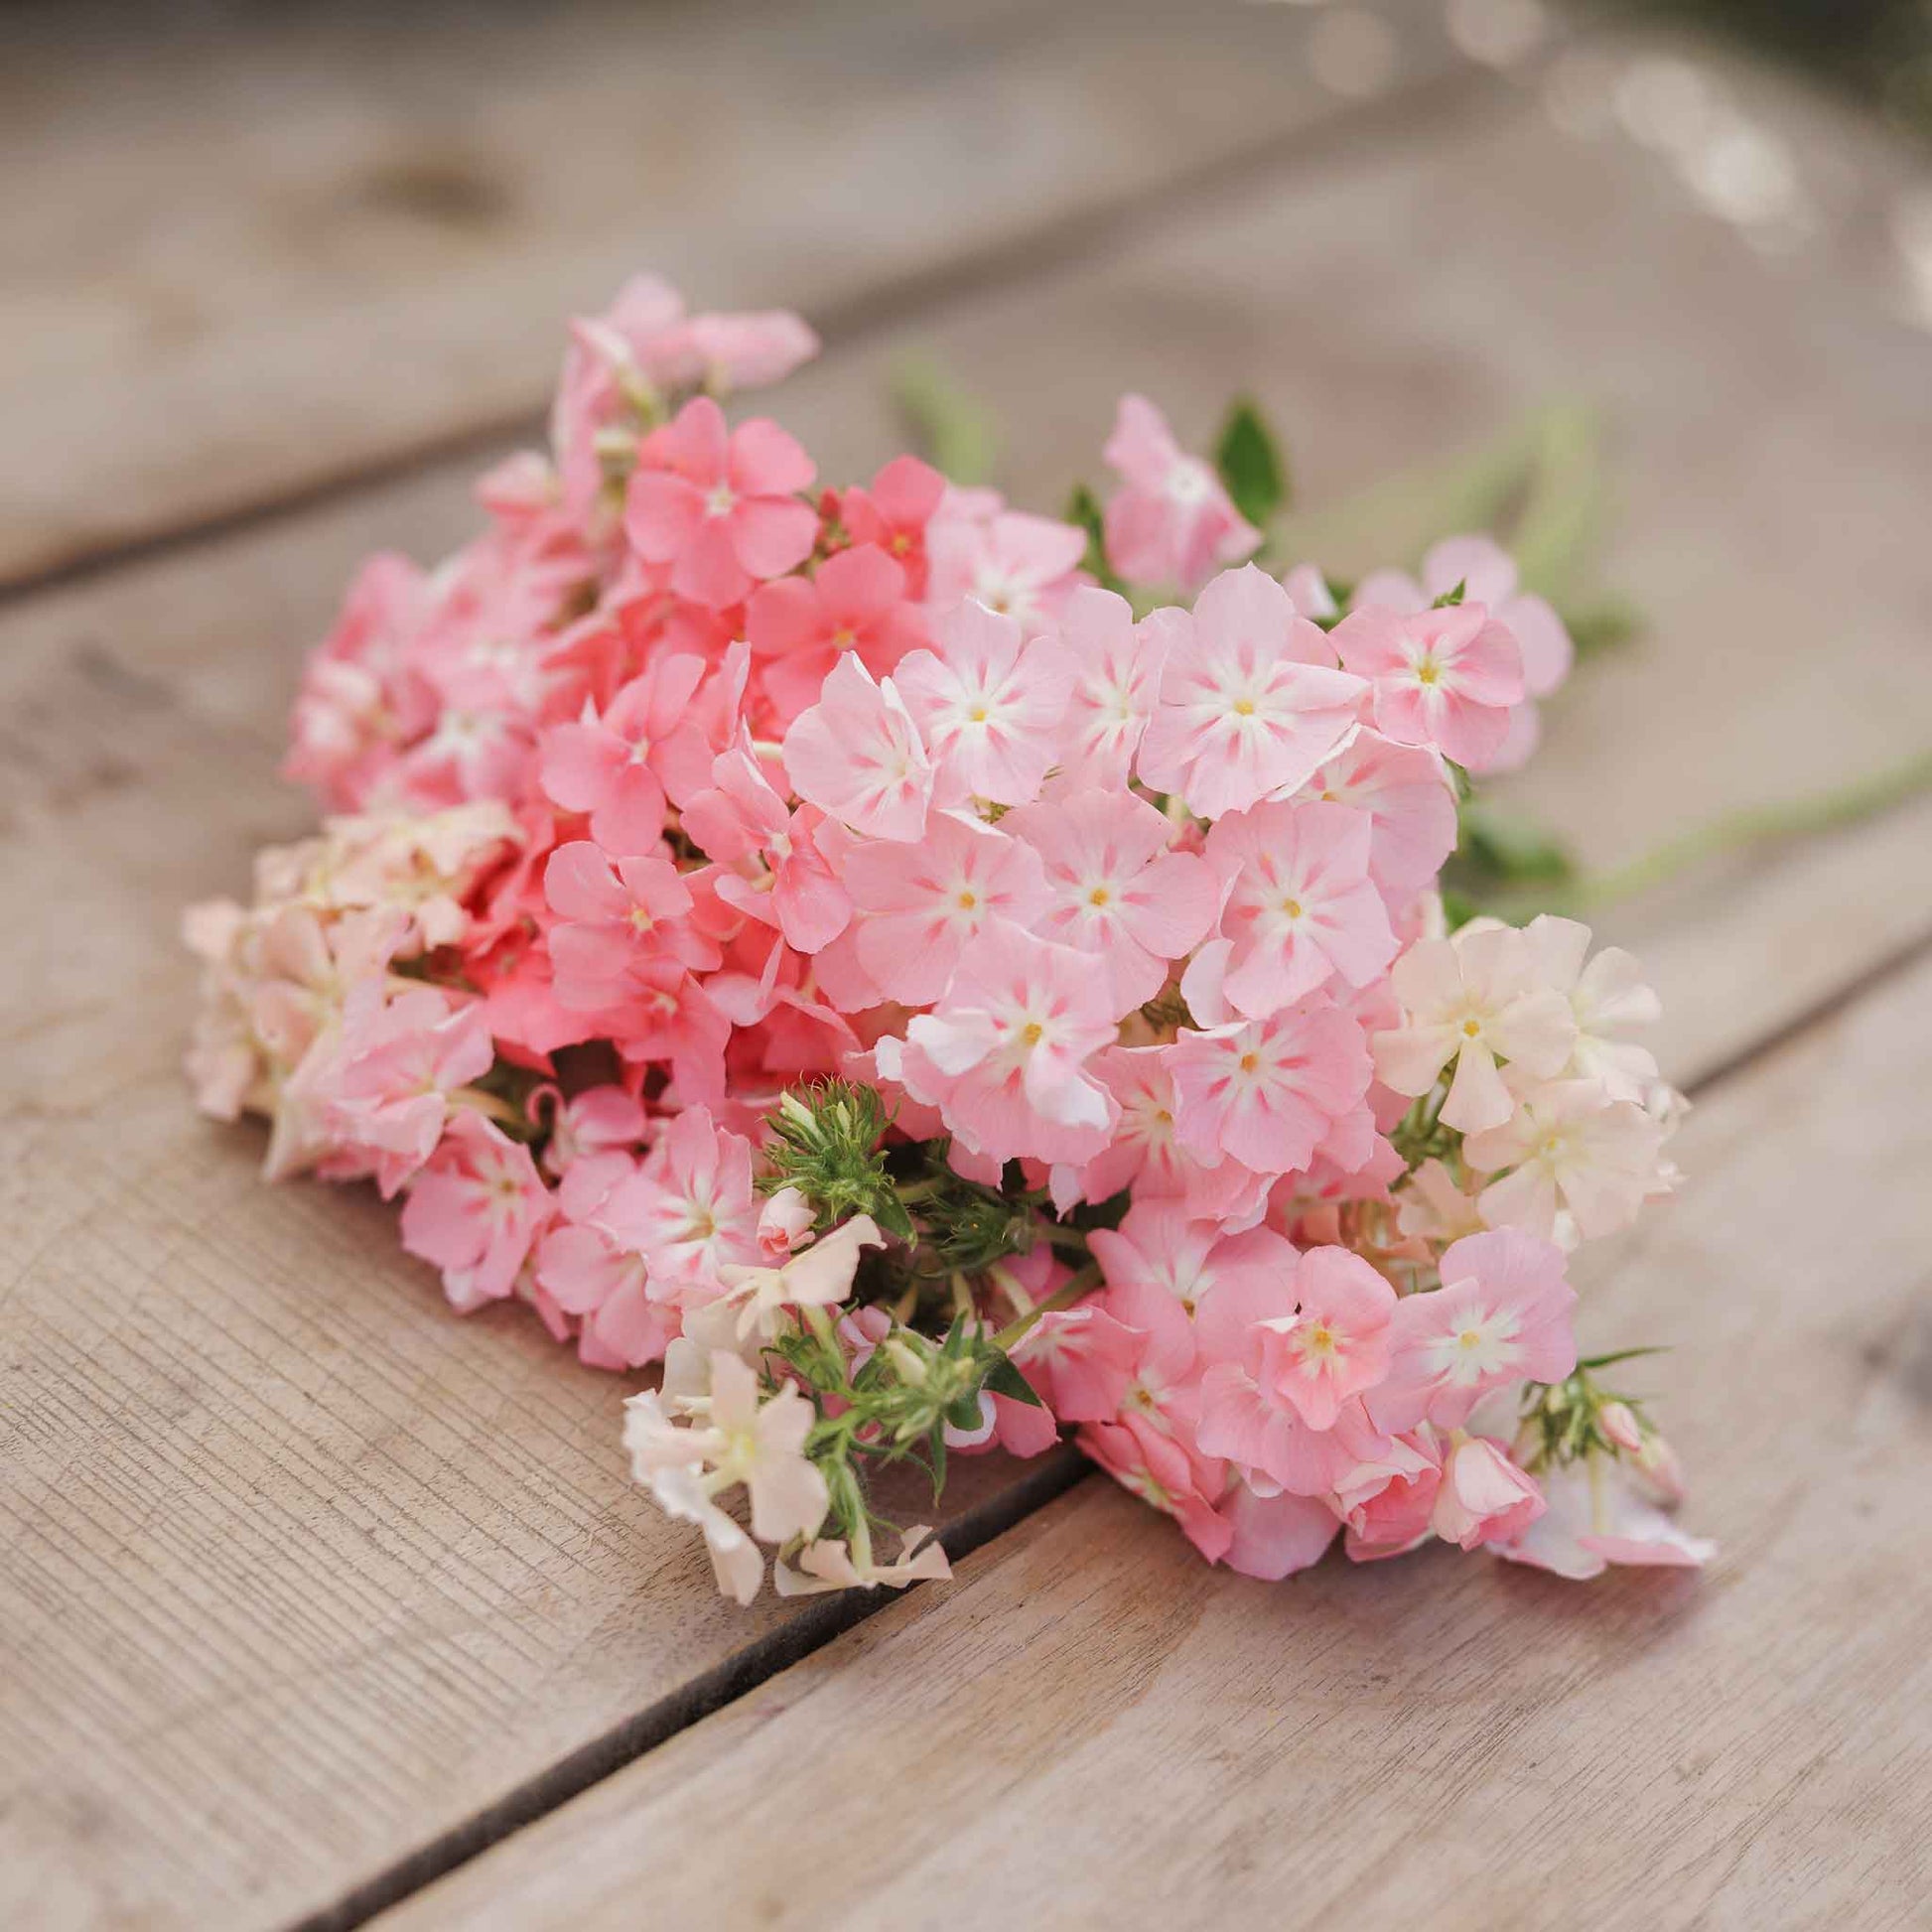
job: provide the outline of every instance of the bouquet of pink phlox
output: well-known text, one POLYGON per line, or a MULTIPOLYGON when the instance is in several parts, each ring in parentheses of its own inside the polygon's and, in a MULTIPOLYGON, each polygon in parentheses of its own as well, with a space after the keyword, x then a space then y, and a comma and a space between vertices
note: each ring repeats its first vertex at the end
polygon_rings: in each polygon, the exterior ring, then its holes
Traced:
POLYGON ((1127 396, 1105 453, 1119 485, 1056 521, 900 456, 863 485, 821 489, 811 456, 769 417, 728 418, 720 398, 785 376, 816 345, 791 315, 691 315, 665 284, 642 277, 572 333, 545 456, 517 456, 483 479, 483 534, 432 572, 391 554, 367 562, 302 681, 288 765, 324 802, 319 836, 260 856, 253 903, 197 906, 188 927, 207 974, 191 1068, 208 1113, 268 1117, 267 1173, 374 1181, 459 1311, 516 1297, 591 1365, 662 1373, 624 1404, 623 1444, 655 1504, 700 1531, 730 1593, 810 1591, 945 1575, 945 1555, 920 1527, 884 1544, 868 1471, 998 1448, 1025 1457, 1071 1438, 1216 1562, 1274 1579, 1312 1564, 1336 1538, 1360 1561, 1441 1539, 1583 1578, 1612 1563, 1696 1564, 1708 1548, 1674 1527, 1675 1460, 1639 1405, 1603 1380, 1628 1351, 1580 1360, 1568 1257, 1672 1186, 1666 1147, 1683 1107, 1635 1037, 1657 1006, 1634 961, 1561 916, 1511 925, 1441 890, 1471 780, 1520 762, 1572 655, 1565 624, 1488 539, 1464 537, 1347 587, 1271 550, 1281 467, 1258 416, 1237 409, 1212 461, 1185 452, 1152 403, 1127 396))

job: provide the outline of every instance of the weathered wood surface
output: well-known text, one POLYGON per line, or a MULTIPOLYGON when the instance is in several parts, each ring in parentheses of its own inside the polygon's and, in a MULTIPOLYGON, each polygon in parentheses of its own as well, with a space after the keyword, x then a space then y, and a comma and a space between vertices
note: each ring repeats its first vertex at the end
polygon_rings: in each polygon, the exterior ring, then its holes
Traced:
POLYGON ((1098 1477, 970 1561, 951 1588, 918 1592, 377 1921, 385 1932, 700 1923, 861 1927, 1018 1924, 1466 1928, 1921 1926, 1932 1875, 1932 1674, 1922 1628, 1932 1533, 1922 1487, 1932 1455, 1932 1207, 1921 1100, 1932 1078, 1932 963, 1921 963, 1717 1088, 1681 1136, 1688 1197, 1587 1264, 1585 1331, 1604 1344, 1668 1334, 1674 1354, 1622 1372, 1658 1391, 1696 1479, 1695 1519, 1722 1529, 1725 1547, 1709 1573, 1616 1573, 1587 1587, 1440 1548, 1399 1568, 1330 1561, 1282 1586, 1202 1568, 1176 1533, 1098 1477))
MULTIPOLYGON (((640 265, 669 272, 705 305, 799 307, 841 335, 949 286, 1085 243, 1111 213, 1179 180, 1264 156, 1346 104, 1309 71, 1310 16, 1278 6, 1172 7, 1163 0, 954 0, 798 8, 767 0, 627 6, 590 0, 567 9, 477 5, 341 12, 217 11, 198 25, 169 8, 162 32, 124 8, 105 21, 80 8, 1 23, 0 256, 0 410, 11 452, 0 486, 0 583, 300 492, 538 414, 559 360, 558 317, 600 306, 640 265)), ((1390 89, 1421 83, 1450 64, 1433 0, 1402 0, 1390 89)))
MULTIPOLYGON (((0 1615, 9 1664, 0 1698, 0 1915, 27 1923, 260 1924, 349 1895, 405 1857, 541 1807, 725 1677, 769 1669, 761 1644, 815 1635, 770 1609, 747 1618, 716 1605, 699 1555, 661 1529, 621 1476, 612 1380, 573 1370, 514 1313, 454 1322, 374 1202, 342 1191, 255 1184, 255 1140, 195 1121, 173 1069, 191 979, 172 942, 181 899, 242 885, 253 845, 302 830, 308 813, 271 775, 294 665, 357 554, 381 541, 432 554, 467 528, 466 462, 20 603, 0 622, 2 862, 15 903, 42 908, 0 958, 12 1028, 1 1075, 8 1267, 0 1376, 0 1615)), ((1928 493, 1923 345, 1868 297, 1802 262, 1776 272, 1669 201, 1626 149, 1568 147, 1521 98, 1494 89, 1394 128, 1380 121, 1120 232, 1097 251, 835 354, 780 404, 835 477, 865 472, 895 440, 877 377, 899 345, 926 342, 1003 413, 1016 494, 1049 502, 1099 446, 1117 387, 1141 383, 1200 431, 1238 373, 1293 426, 1306 493, 1332 496, 1409 458, 1474 442, 1525 404, 1582 387, 1607 404, 1629 499, 1607 567, 1659 616, 1648 644, 1586 672, 1553 723, 1549 761, 1528 787, 1602 861, 1637 853, 1686 816, 1833 777, 1911 749, 1928 713, 1922 622, 1932 559, 1870 556, 1871 533, 1928 493), (1641 246, 1645 277, 1600 273, 1641 246), (1818 649, 1822 581, 1833 648, 1818 649)), ((1672 1007, 1702 1016, 1671 1038, 1680 1077, 1731 1058, 1927 931, 1923 812, 1697 880, 1641 916, 1672 1007)), ((1383 1613, 1452 1619, 1454 1602, 1408 1586, 1383 1613)))

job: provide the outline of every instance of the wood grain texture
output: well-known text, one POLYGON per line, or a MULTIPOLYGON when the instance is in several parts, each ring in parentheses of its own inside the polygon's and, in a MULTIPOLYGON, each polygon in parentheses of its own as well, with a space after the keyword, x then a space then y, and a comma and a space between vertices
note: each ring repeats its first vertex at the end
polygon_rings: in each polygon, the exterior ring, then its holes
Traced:
MULTIPOLYGON (((1157 0, 925 0, 790 7, 776 0, 532 9, 500 4, 370 9, 216 11, 197 31, 171 8, 172 34, 84 0, 31 26, 9 15, 0 78, 0 406, 12 454, 0 483, 0 582, 256 505, 540 411, 559 358, 559 315, 598 308, 640 265, 671 273, 702 305, 798 307, 841 333, 963 276, 1082 244, 1089 223, 1180 178, 1262 153, 1347 104, 1311 77, 1303 11, 1222 0, 1180 9, 1157 0)), ((1402 33, 1390 87, 1426 80, 1449 60, 1433 3, 1395 0, 1402 33)))
MULTIPOLYGON (((782 1615, 725 1612, 685 1540, 667 1536, 621 1479, 612 1381, 573 1370, 514 1312, 454 1322, 374 1202, 340 1190, 256 1185, 256 1140, 196 1121, 173 1069, 191 982, 172 935, 183 898, 240 886, 254 845, 301 831, 309 813, 271 774, 299 647, 321 627, 353 559, 379 542, 434 555, 468 527, 466 463, 18 604, 0 621, 0 859, 12 903, 36 908, 0 956, 10 1035, 0 1066, 7 1256, 0 1299, 0 1917, 30 1924, 257 1925, 325 1904, 495 1808, 540 1803, 558 1766, 638 1737, 637 1724, 777 1638, 782 1615)), ((1144 385, 1198 434, 1239 375, 1293 428, 1305 491, 1317 498, 1366 483, 1409 455, 1449 452, 1587 370, 1608 410, 1630 498, 1608 566, 1659 614, 1645 647, 1587 672, 1553 721, 1547 775, 1528 782, 1601 860, 1637 852, 1682 818, 1892 757, 1925 728, 1927 556, 1876 556, 1872 523, 1928 498, 1923 346, 1863 290, 1799 262, 1776 273, 1658 192, 1646 165, 1621 148, 1569 148, 1525 102, 1500 92, 1210 194, 1077 261, 829 359, 780 404, 835 478, 865 473, 895 441, 877 375, 900 345, 927 341, 1002 412, 1015 493, 1049 503, 1101 443, 1117 386, 1144 385), (1641 250, 1650 273, 1605 281, 1596 265, 1641 250), (1833 649, 1818 650, 1818 583, 1832 585, 1833 649)), ((1926 849, 1904 816, 1794 855, 1703 875, 1652 916, 1700 931, 1664 954, 1667 999, 1701 1001, 1707 1025, 1672 1054, 1680 1077, 1728 1059, 1926 930, 1928 895, 1898 890, 1926 849)), ((1460 1600, 1402 1588, 1449 1644, 1460 1600)))
POLYGON ((1587 1266, 1586 1333, 1604 1343, 1668 1334, 1676 1352, 1643 1370, 1695 1471, 1695 1519, 1725 1539, 1708 1573, 1620 1573, 1584 1587, 1456 1551, 1356 1569, 1338 1558, 1275 1587, 1206 1570, 1168 1525, 1097 1477, 972 1561, 952 1588, 921 1591, 376 1922, 386 1932, 696 1923, 862 1927, 1137 1924, 1467 1929, 1921 1925, 1932 1872, 1932 1673, 1923 1642, 1923 1582, 1932 1554, 1922 1483, 1932 1450, 1932 1194, 1920 1183, 1931 1143, 1919 1121, 1932 1067, 1932 963, 1923 963, 1716 1090, 1681 1138, 1691 1193, 1587 1266))

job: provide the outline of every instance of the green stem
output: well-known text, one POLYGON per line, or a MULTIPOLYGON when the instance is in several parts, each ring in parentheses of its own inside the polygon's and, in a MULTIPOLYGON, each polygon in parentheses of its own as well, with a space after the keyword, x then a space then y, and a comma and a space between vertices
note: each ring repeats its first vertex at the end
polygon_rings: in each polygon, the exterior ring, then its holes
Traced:
POLYGON ((1076 1272, 1053 1293, 994 1335, 993 1344, 1008 1354, 1043 1314, 1071 1306, 1101 1281, 1101 1271, 1097 1263, 1091 1262, 1076 1272))

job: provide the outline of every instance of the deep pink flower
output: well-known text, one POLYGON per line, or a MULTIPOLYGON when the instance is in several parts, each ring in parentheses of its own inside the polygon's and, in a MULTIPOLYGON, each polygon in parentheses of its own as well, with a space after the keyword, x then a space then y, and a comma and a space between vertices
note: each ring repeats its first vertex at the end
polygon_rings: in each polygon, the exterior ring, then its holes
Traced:
POLYGON ((647 561, 670 566, 670 587, 679 595, 716 609, 743 602, 758 581, 782 576, 809 556, 817 535, 817 513, 794 494, 810 485, 815 468, 800 446, 768 418, 752 419, 731 431, 718 404, 706 396, 688 402, 675 419, 646 438, 626 497, 625 529, 632 547, 647 561))
POLYGON ((1258 547, 1262 535, 1238 513, 1211 465, 1180 450, 1162 412, 1144 397, 1130 393, 1120 399, 1115 427, 1102 455, 1125 481, 1105 508, 1104 533, 1108 560, 1124 580, 1141 585, 1174 585, 1191 594, 1218 566, 1238 563, 1258 547))
POLYGON ((1177 624, 1165 657, 1158 705, 1139 752, 1139 776, 1154 789, 1179 793, 1192 811, 1209 819, 1303 785, 1355 724, 1368 687, 1361 678, 1337 668, 1334 649, 1319 627, 1299 616, 1281 585, 1251 564, 1216 577, 1197 599, 1190 623, 1177 624))
POLYGON ((1525 696, 1520 649, 1507 628, 1491 619, 1484 605, 1467 603, 1408 615, 1374 605, 1353 611, 1330 634, 1346 669, 1372 681, 1374 725, 1398 743, 1431 747, 1470 768, 1482 769, 1501 748, 1509 727, 1509 713, 1525 696))
POLYGON ((644 1259, 652 1297, 686 1308, 721 1299, 729 1286, 724 1269, 759 1265, 759 1200, 753 1186, 751 1142, 718 1126, 703 1106, 687 1109, 667 1126, 635 1173, 620 1181, 591 1218, 618 1246, 644 1259))
POLYGON ((621 1007, 638 984, 637 971, 654 961, 672 960, 685 967, 709 968, 719 963, 719 949, 692 923, 693 894, 671 859, 659 852, 611 860, 590 841, 561 845, 551 856, 545 872, 545 896, 556 920, 548 936, 558 999, 566 1008, 599 1014, 621 1007))
POLYGON ((839 516, 854 544, 875 544, 906 572, 906 596, 923 598, 926 587, 926 531, 946 492, 946 482, 936 470, 906 454, 888 463, 867 486, 847 488, 839 497, 839 516))
POLYGON ((784 577, 759 587, 747 610, 745 633, 760 668, 763 686, 787 718, 817 701, 825 680, 844 651, 854 651, 876 676, 891 672, 906 652, 926 642, 926 629, 917 606, 907 601, 905 569, 873 543, 846 548, 823 562, 812 577, 784 577))
POLYGON ((456 1112, 424 1170, 414 1180, 400 1220, 403 1247, 440 1268, 451 1304, 464 1311, 509 1295, 537 1237, 552 1212, 552 1198, 526 1149, 475 1112, 456 1112))

